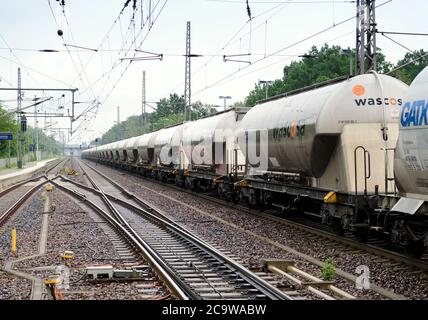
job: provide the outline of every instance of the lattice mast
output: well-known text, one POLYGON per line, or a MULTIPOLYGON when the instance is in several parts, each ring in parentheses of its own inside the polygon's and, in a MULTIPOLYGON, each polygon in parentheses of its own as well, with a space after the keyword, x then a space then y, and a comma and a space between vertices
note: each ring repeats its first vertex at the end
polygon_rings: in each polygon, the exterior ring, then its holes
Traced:
POLYGON ((357 11, 356 20, 357 21, 356 32, 356 51, 357 57, 356 62, 357 66, 357 70, 356 74, 363 74, 371 70, 376 70, 376 31, 377 33, 375 15, 375 0, 356 0, 357 11))

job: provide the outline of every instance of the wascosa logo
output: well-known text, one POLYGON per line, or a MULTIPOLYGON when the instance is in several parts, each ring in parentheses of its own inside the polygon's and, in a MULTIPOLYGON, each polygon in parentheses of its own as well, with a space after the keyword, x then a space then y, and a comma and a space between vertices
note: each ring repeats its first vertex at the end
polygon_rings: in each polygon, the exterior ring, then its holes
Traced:
MULTIPOLYGON (((382 106, 383 104, 386 106, 401 106, 402 104, 402 99, 400 98, 391 98, 385 97, 383 103, 382 102, 382 98, 378 97, 380 98, 362 98, 354 99, 355 102, 357 106, 382 106)), ((361 85, 355 85, 352 89, 353 94, 356 96, 363 96, 365 93, 365 87, 361 85)))
POLYGON ((284 138, 290 138, 303 137, 304 135, 305 129, 305 125, 303 120, 301 120, 297 122, 295 121, 290 122, 292 123, 286 122, 284 126, 280 128, 274 128, 273 131, 273 139, 278 140, 280 140, 284 138))

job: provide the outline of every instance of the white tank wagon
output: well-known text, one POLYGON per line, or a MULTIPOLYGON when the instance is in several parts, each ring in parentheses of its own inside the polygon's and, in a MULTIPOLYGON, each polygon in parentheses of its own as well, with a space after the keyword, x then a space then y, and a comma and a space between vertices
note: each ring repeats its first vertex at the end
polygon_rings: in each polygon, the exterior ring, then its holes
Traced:
POLYGON ((134 148, 136 148, 138 153, 138 155, 137 164, 142 165, 149 165, 153 164, 154 160, 154 143, 156 139, 156 137, 159 131, 154 132, 148 133, 138 137, 137 138, 134 143, 134 148))
MULTIPOLYGON (((249 170, 248 174, 257 175, 269 172, 281 172, 294 173, 307 178, 307 185, 346 192, 355 192, 354 150, 361 145, 370 153, 371 176, 367 181, 367 188, 374 192, 376 184, 383 191, 385 178, 385 153, 381 148, 394 148, 397 139, 399 110, 407 86, 399 80, 385 75, 366 74, 309 91, 266 101, 257 105, 248 112, 240 124, 240 129, 248 134, 248 149, 260 150, 260 143, 251 138, 255 132, 265 132, 267 136, 267 145, 263 146, 268 150, 267 168, 249 170)), ((357 167, 357 192, 363 192, 365 186, 364 173, 357 167)), ((357 165, 365 163, 359 148, 357 154, 357 165)), ((241 149, 245 149, 245 141, 240 139, 241 149)), ((389 177, 393 175, 392 164, 388 170, 389 177)), ((390 154, 390 164, 394 160, 390 154)))
POLYGON ((171 127, 162 129, 160 129, 154 141, 154 151, 155 163, 157 167, 164 166, 173 168, 177 168, 179 166, 180 156, 180 144, 182 133, 183 124, 171 127))
POLYGON ((391 235, 393 242, 398 243, 403 247, 410 248, 412 253, 416 256, 422 255, 428 249, 428 116, 427 112, 428 106, 428 66, 413 81, 405 97, 400 116, 399 127, 399 136, 395 153, 394 169, 395 179, 398 190, 398 197, 381 197, 380 202, 383 210, 388 210, 387 228, 391 235))
MULTIPOLYGON (((204 167, 210 170, 217 175, 226 175, 232 172, 232 167, 236 162, 232 151, 240 147, 236 144, 237 140, 237 128, 239 123, 247 111, 247 108, 235 108, 191 122, 183 135, 183 140, 184 150, 188 159, 190 160, 191 168, 204 167)), ((246 164, 244 160, 240 165, 246 164)))
POLYGON ((237 140, 237 129, 240 122, 249 108, 233 108, 189 123, 183 134, 183 148, 189 163, 188 169, 185 173, 187 182, 192 188, 209 187, 206 183, 213 181, 224 187, 223 183, 233 176, 243 174, 243 170, 245 163, 245 158, 239 147, 237 140), (204 181, 205 185, 200 184, 204 181))
POLYGON ((323 221, 336 227, 340 234, 345 228, 352 231, 363 240, 367 237, 370 227, 368 211, 369 196, 384 192, 386 189, 393 190, 393 153, 388 151, 394 149, 397 141, 399 113, 408 86, 393 77, 370 73, 343 80, 336 80, 320 86, 294 92, 260 102, 246 114, 240 125, 240 135, 245 134, 247 139, 239 139, 242 150, 247 149, 266 154, 265 167, 260 168, 253 165, 248 156, 247 178, 242 183, 241 198, 245 197, 250 204, 263 206, 268 205, 276 206, 287 212, 293 209, 318 215, 323 221), (266 138, 267 144, 260 143, 263 139, 254 139, 255 132, 266 138))
MULTIPOLYGON (((340 235, 346 230, 353 232, 360 240, 366 240, 369 233, 380 232, 383 240, 388 234, 392 243, 416 255, 422 254, 428 243, 428 224, 425 206, 428 193, 423 182, 427 178, 423 159, 428 150, 424 132, 428 127, 425 122, 426 112, 428 108, 423 86, 427 83, 427 74, 417 77, 406 99, 408 87, 403 83, 391 77, 372 73, 347 79, 335 80, 262 101, 250 111, 236 109, 214 115, 182 125, 182 140, 178 131, 173 135, 168 129, 137 137, 133 144, 133 149, 138 151, 137 163, 126 163, 124 168, 157 177, 164 175, 168 177, 175 176, 175 183, 196 190, 212 190, 232 201, 240 201, 262 210, 266 207, 280 208, 284 214, 298 214, 307 213, 334 227, 340 235), (253 147, 257 156, 263 148, 262 135, 267 131, 267 161, 265 167, 257 167, 248 155, 253 147), (164 147, 172 160, 173 150, 180 150, 179 167, 170 160, 157 162, 159 151, 164 147), (232 129, 233 134, 218 135, 216 129, 232 129), (218 162, 215 156, 215 149, 225 151, 218 162), (399 195, 394 195, 395 181, 398 185, 399 195), (399 133, 400 137, 395 154, 395 164, 393 159, 399 133), (238 166, 246 168, 241 172, 237 171, 238 166), (251 140, 255 132, 257 140, 251 140), (395 180, 392 172, 395 166, 395 180)), ((106 148, 113 151, 116 144, 112 144, 106 148)), ((96 159, 113 165, 117 164, 101 159, 96 159)))
POLYGON ((108 161, 113 161, 114 157, 113 152, 111 149, 111 148, 115 142, 107 144, 104 147, 104 151, 105 159, 108 161))
POLYGON ((125 162, 134 163, 135 163, 138 157, 138 153, 136 149, 134 149, 134 146, 135 142, 138 138, 138 136, 136 137, 132 137, 126 140, 126 142, 123 147, 125 149, 123 150, 125 162))
POLYGON ((124 152, 124 148, 128 139, 124 139, 126 140, 121 140, 116 142, 112 147, 112 150, 115 157, 114 158, 114 162, 117 164, 123 163, 125 160, 124 152))
POLYGON ((117 149, 117 145, 122 141, 117 141, 110 144, 109 145, 107 149, 107 151, 109 155, 109 161, 112 162, 118 162, 119 160, 119 150, 117 149))
POLYGON ((99 158, 104 158, 105 145, 102 145, 96 148, 96 157, 99 158))
POLYGON ((427 113, 428 103, 428 66, 414 79, 404 100, 399 122, 400 130, 395 156, 395 161, 394 165, 396 183, 401 196, 417 199, 428 201, 428 117, 427 113))
POLYGON ((130 139, 119 140, 116 146, 116 150, 118 154, 118 162, 121 163, 126 162, 127 160, 126 147, 129 140, 130 139))

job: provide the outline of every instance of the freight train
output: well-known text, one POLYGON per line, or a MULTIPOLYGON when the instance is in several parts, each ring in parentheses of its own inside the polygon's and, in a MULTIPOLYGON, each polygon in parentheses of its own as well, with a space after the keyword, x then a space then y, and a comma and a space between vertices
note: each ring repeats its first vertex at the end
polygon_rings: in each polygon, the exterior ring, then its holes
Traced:
POLYGON ((324 223, 332 226, 339 235, 351 230, 361 241, 365 241, 373 232, 386 238, 394 245, 414 255, 421 255, 428 246, 428 130, 427 118, 428 96, 428 69, 424 69, 410 87, 395 78, 373 72, 367 74, 337 79, 290 92, 261 101, 253 108, 233 108, 204 118, 84 151, 82 157, 121 168, 197 191, 211 191, 229 201, 241 202, 258 209, 275 208, 285 214, 304 214, 315 216, 324 223))

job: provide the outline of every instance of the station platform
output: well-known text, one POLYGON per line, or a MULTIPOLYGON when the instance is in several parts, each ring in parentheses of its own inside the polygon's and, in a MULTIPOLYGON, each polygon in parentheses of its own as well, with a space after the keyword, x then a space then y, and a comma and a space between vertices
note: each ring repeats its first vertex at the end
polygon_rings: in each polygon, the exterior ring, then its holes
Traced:
POLYGON ((43 171, 47 164, 56 159, 57 158, 46 159, 46 160, 30 162, 26 163, 22 169, 15 168, 9 169, 5 169, 0 171, 0 190, 8 186, 29 178, 33 175, 43 171))

